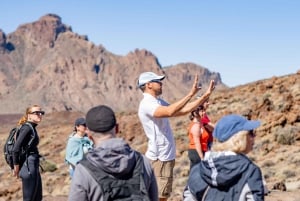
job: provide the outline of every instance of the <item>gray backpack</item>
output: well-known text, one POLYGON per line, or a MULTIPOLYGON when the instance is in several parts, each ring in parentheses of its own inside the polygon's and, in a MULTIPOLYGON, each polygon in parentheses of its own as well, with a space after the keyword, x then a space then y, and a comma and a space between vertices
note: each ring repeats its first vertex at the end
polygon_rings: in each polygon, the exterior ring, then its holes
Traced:
POLYGON ((145 185, 143 177, 144 169, 143 162, 143 158, 139 152, 135 152, 136 160, 135 168, 130 174, 126 175, 118 176, 117 174, 113 175, 107 173, 99 168, 98 168, 93 165, 86 159, 81 160, 80 162, 89 172, 98 183, 103 193, 105 201, 150 201, 149 195, 145 185))

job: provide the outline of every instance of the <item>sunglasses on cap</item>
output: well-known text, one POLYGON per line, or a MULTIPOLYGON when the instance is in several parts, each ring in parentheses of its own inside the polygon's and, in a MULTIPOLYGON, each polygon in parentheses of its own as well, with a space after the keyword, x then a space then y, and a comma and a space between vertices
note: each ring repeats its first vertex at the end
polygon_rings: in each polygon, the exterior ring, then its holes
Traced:
POLYGON ((40 115, 44 115, 46 113, 43 111, 35 111, 30 113, 31 114, 40 115))

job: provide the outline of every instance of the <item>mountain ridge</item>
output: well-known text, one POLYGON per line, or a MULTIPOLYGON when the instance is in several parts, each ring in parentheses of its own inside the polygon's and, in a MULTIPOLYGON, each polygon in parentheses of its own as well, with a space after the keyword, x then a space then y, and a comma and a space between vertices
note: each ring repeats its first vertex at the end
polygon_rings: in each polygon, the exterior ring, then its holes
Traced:
POLYGON ((220 73, 210 72, 207 68, 191 63, 181 63, 164 69, 160 64, 158 59, 151 51, 135 49, 124 56, 116 55, 108 51, 101 45, 97 46, 88 40, 88 37, 73 32, 71 27, 63 23, 58 15, 50 14, 41 17, 38 21, 18 26, 16 31, 7 35, 0 30, 0 63, 0 80, 2 84, 0 88, 0 100, 4 106, 0 108, 0 113, 10 113, 21 112, 23 108, 33 103, 37 103, 43 106, 47 112, 64 111, 86 111, 89 107, 98 103, 110 104, 116 111, 129 110, 135 110, 138 100, 137 96, 140 92, 136 85, 139 73, 146 71, 150 71, 166 75, 164 82, 165 95, 174 100, 184 95, 192 85, 195 74, 199 75, 201 84, 205 87, 213 78, 220 89, 227 87, 222 83, 220 73), (111 100, 123 100, 117 102, 111 100))

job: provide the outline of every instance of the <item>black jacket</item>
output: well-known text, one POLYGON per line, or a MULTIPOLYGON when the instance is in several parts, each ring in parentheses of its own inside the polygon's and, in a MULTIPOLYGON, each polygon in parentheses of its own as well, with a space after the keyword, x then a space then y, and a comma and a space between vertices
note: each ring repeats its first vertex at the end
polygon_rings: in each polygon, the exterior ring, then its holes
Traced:
POLYGON ((19 159, 19 155, 22 149, 26 147, 31 139, 33 138, 33 140, 30 146, 27 151, 28 151, 28 154, 34 154, 32 153, 38 154, 38 148, 37 148, 39 141, 39 137, 35 128, 38 125, 36 124, 31 122, 27 122, 31 124, 34 130, 34 133, 30 126, 26 124, 23 124, 19 131, 18 136, 13 149, 13 157, 14 165, 18 165, 20 163, 19 159))

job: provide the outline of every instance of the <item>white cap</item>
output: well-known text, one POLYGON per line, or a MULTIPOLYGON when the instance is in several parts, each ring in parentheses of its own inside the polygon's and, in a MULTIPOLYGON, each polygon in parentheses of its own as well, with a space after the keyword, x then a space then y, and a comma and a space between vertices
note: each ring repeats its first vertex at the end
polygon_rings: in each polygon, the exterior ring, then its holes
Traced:
POLYGON ((149 82, 153 80, 162 80, 166 77, 164 75, 160 76, 152 72, 143 72, 145 73, 141 73, 138 80, 138 87, 140 87, 149 82))

